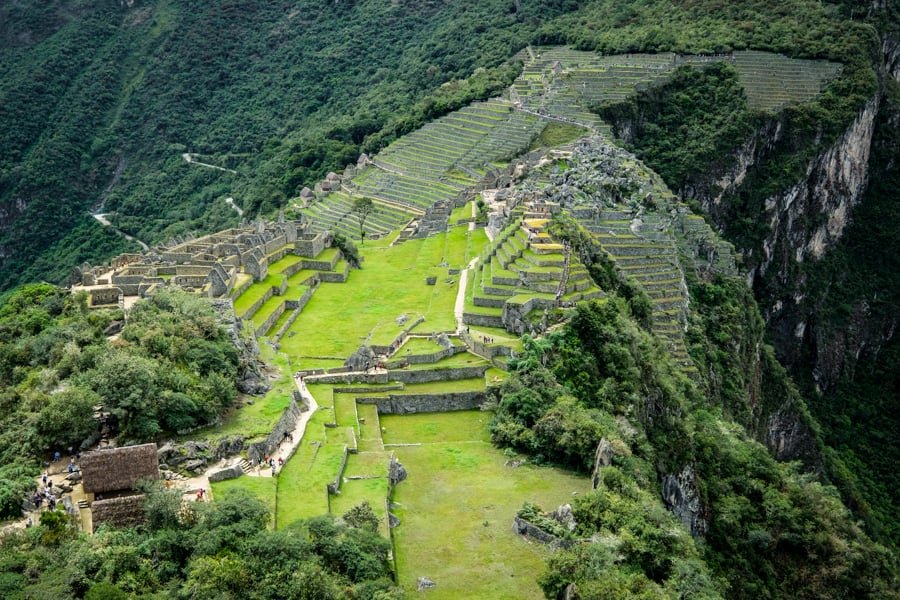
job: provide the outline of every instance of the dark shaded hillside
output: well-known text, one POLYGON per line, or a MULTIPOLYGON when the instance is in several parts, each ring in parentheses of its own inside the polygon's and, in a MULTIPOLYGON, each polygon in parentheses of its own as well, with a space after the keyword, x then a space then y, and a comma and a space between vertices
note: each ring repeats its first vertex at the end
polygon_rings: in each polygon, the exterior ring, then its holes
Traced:
MULTIPOLYGON (((98 260, 124 249, 124 245, 92 247, 88 240, 101 236, 100 227, 82 217, 91 209, 101 207, 120 228, 150 242, 190 230, 222 228, 237 218, 222 200, 232 194, 239 205, 252 210, 273 210, 302 186, 356 158, 363 138, 393 121, 392 130, 423 94, 450 79, 469 76, 477 67, 500 64, 526 43, 541 22, 554 17, 574 3, 502 2, 457 3, 368 1, 335 3, 237 0, 199 3, 170 0, 150 2, 84 2, 71 0, 52 4, 20 2, 2 8, 0 39, 0 139, 4 140, 0 157, 0 287, 40 278, 62 281, 72 266, 86 260, 98 260), (238 171, 233 174, 187 164, 181 157, 184 152, 200 153, 203 161, 238 171)), ((497 93, 494 85, 468 91, 473 95, 497 93)))

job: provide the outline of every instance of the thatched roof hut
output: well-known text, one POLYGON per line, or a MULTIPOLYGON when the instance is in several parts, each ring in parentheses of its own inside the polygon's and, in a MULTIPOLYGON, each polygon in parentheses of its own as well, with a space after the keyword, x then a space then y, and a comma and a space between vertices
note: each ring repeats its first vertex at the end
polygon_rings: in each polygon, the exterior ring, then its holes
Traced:
POLYGON ((104 493, 131 490, 137 481, 144 479, 159 479, 157 448, 155 443, 146 444, 91 452, 82 456, 80 465, 82 473, 84 491, 88 493, 104 493))
POLYGON ((91 512, 92 526, 95 531, 99 526, 104 524, 116 527, 129 527, 138 525, 144 521, 144 501, 146 497, 143 493, 95 501, 91 504, 91 512))

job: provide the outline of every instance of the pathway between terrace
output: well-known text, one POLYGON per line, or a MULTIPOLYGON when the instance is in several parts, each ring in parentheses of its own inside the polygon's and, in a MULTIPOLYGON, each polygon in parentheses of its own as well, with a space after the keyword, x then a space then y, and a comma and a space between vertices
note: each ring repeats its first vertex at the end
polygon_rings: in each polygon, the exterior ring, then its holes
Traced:
POLYGON ((463 321, 463 315, 465 307, 465 301, 468 278, 468 272, 475 267, 479 259, 478 257, 474 257, 460 273, 459 278, 460 283, 454 307, 454 312, 457 324, 457 331, 460 332, 466 327, 463 321))
POLYGON ((218 166, 205 163, 194 160, 192 153, 183 153, 182 157, 187 163, 205 167, 208 168, 222 171, 234 174, 237 174, 237 171, 218 166))
MULTIPOLYGON (((300 444, 312 415, 318 410, 318 405, 314 397, 308 390, 302 379, 294 378, 298 389, 310 408, 301 414, 294 429, 289 437, 284 438, 278 448, 271 456, 276 462, 280 457, 286 463, 300 444)), ((212 466, 201 475, 186 481, 186 487, 191 490, 201 487, 209 491, 210 489, 208 478, 210 473, 221 470, 235 464, 241 464, 245 475, 255 477, 272 477, 272 469, 266 466, 258 465, 248 468, 249 464, 243 459, 227 458, 212 466)))

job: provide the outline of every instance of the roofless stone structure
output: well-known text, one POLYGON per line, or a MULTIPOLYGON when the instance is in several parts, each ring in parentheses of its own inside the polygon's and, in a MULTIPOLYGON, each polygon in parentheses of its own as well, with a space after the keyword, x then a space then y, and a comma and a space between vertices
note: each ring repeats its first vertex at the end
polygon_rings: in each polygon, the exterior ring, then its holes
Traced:
POLYGON ((259 222, 253 224, 225 230, 197 238, 177 239, 143 254, 121 254, 105 265, 95 267, 85 264, 73 274, 72 291, 87 291, 91 307, 124 306, 161 288, 176 287, 211 297, 226 296, 236 287, 265 279, 268 274, 268 265, 291 253, 312 258, 330 244, 330 235, 325 233, 306 233, 306 224, 299 221, 259 222))

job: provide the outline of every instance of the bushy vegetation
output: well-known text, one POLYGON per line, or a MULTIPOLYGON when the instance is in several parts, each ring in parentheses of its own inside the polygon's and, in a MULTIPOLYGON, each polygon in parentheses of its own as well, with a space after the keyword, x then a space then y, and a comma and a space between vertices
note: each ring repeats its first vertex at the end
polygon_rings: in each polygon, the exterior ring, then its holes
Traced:
POLYGON ((595 447, 605 438, 614 450, 613 467, 602 469, 601 488, 573 503, 581 538, 598 534, 602 542, 572 549, 552 559, 542 581, 547 594, 556 594, 572 581, 601 597, 719 597, 741 598, 794 596, 811 598, 882 597, 891 593, 896 566, 886 550, 870 541, 853 521, 834 490, 788 464, 779 463, 720 410, 708 405, 694 383, 681 375, 666 353, 630 319, 623 302, 611 299, 605 303, 580 304, 569 325, 539 341, 526 340, 524 355, 513 363, 513 375, 502 387, 492 431, 495 443, 531 453, 536 459, 588 470, 593 464, 595 447), (707 542, 698 549, 660 504, 660 481, 690 465, 694 472, 700 505, 698 517, 708 521, 707 542))
POLYGON ((85 298, 47 284, 24 286, 11 295, 0 311, 0 401, 3 405, 0 440, 0 460, 5 466, 0 495, 0 515, 18 516, 22 492, 32 486, 38 458, 69 447, 77 448, 100 439, 93 408, 98 404, 111 414, 115 430, 123 441, 150 441, 164 432, 174 432, 211 422, 236 399, 237 352, 207 301, 184 292, 163 292, 134 306, 118 339, 110 341, 103 331, 123 315, 118 310, 87 310, 85 298))
POLYGON ((605 107, 597 107, 601 115, 607 120, 617 125, 617 133, 627 125, 632 149, 675 190, 682 194, 691 188, 691 177, 703 174, 711 167, 723 168, 729 164, 732 152, 753 132, 755 122, 748 108, 745 95, 734 68, 724 63, 715 63, 705 68, 680 67, 666 84, 638 96, 631 102, 605 107))
POLYGON ((212 503, 182 507, 179 490, 152 489, 146 503, 147 525, 139 529, 113 530, 103 528, 93 536, 76 533, 64 511, 43 513, 40 525, 0 540, 0 595, 11 600, 40 597, 103 599, 123 598, 248 599, 330 599, 389 600, 401 597, 391 582, 388 558, 389 543, 371 530, 340 525, 327 515, 277 531, 266 530, 269 514, 267 507, 248 494, 235 491, 212 503))

